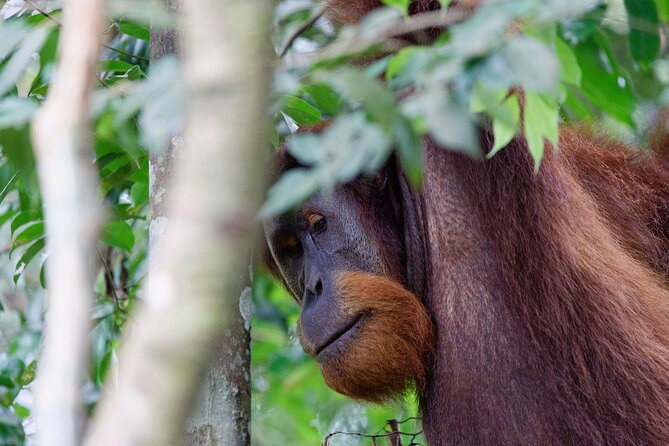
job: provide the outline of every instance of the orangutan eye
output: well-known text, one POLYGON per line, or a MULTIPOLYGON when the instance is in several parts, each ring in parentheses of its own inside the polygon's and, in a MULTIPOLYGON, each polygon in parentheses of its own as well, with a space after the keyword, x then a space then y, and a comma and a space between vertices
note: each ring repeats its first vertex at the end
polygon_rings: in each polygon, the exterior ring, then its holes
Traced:
POLYGON ((307 219, 308 224, 311 232, 316 234, 322 232, 326 229, 327 225, 325 218, 321 215, 317 214, 310 214, 307 219))

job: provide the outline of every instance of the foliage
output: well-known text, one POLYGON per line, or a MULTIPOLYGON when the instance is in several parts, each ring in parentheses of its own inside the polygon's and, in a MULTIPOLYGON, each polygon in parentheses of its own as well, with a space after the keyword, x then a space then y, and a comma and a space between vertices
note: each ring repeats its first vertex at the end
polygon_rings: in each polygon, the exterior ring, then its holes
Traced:
MULTIPOLYGON (((24 427, 31 429, 30 387, 33 379, 42 327, 44 271, 48 266, 48 253, 44 252, 44 218, 30 138, 30 120, 48 93, 60 31, 60 10, 30 15, 7 4, 2 10, 3 16, 13 15, 0 23, 0 211, 1 239, 9 242, 1 246, 3 273, 12 278, 12 286, 2 288, 0 322, 0 444, 24 444, 24 427)), ((101 183, 100 195, 106 206, 108 221, 103 231, 98 248, 98 278, 95 284, 96 304, 91 315, 92 322, 89 377, 85 387, 85 400, 91 409, 99 398, 103 379, 115 365, 115 351, 128 314, 134 305, 145 271, 148 235, 146 216, 148 203, 148 154, 142 144, 142 119, 154 98, 146 91, 150 83, 144 80, 148 67, 148 27, 119 15, 110 20, 108 49, 103 47, 99 70, 95 75, 97 90, 94 108, 94 163, 100 175, 101 183)))
MULTIPOLYGON (((668 2, 649 0, 494 0, 463 22, 454 21, 431 45, 409 44, 400 37, 411 27, 415 43, 452 17, 433 12, 422 29, 407 13, 407 0, 392 0, 357 26, 339 29, 322 17, 294 38, 294 34, 318 7, 313 0, 279 0, 276 6, 273 45, 288 52, 276 60, 268 157, 282 144, 308 168, 292 171, 271 188, 262 216, 291 209, 316 191, 329 189, 358 175, 371 173, 395 152, 414 184, 420 183, 422 168, 421 139, 428 134, 446 147, 473 157, 481 157, 476 128, 489 121, 495 137, 493 156, 522 131, 538 169, 547 144, 556 148, 559 124, 586 122, 628 141, 643 142, 650 116, 669 101, 669 61, 663 41, 669 16, 668 2), (327 119, 333 122, 323 134, 293 133, 327 119), (524 114, 521 123, 519 89, 524 90, 524 114)), ((157 155, 181 130, 184 93, 177 60, 166 58, 152 65, 148 62, 149 18, 155 26, 175 23, 169 13, 150 2, 113 2, 107 32, 109 37, 96 74, 92 119, 94 126, 92 160, 101 177, 100 195, 109 217, 99 242, 95 307, 92 313, 91 358, 85 397, 93 411, 103 382, 117 368, 116 349, 146 272, 149 192, 149 155, 157 155)), ((34 12, 21 0, 11 0, 0 9, 0 239, 0 283, 0 444, 23 444, 32 427, 30 390, 36 364, 44 307, 44 268, 48 267, 48 254, 44 249, 44 217, 30 139, 30 120, 48 93, 60 31, 60 1, 38 0, 42 12, 34 12)), ((253 380, 253 437, 256 444, 317 444, 331 430, 375 432, 391 417, 407 418, 417 411, 412 397, 389 408, 354 404, 326 388, 313 361, 302 352, 294 336, 298 306, 261 270, 254 277, 253 380)), ((360 444, 357 439, 341 439, 332 444, 360 444)))
POLYGON ((498 0, 486 2, 473 16, 461 22, 442 12, 431 13, 421 29, 416 18, 406 18, 407 1, 384 1, 391 8, 375 10, 357 26, 344 27, 337 33, 317 22, 277 65, 277 95, 292 98, 288 103, 279 101, 273 113, 280 137, 274 143, 286 140, 288 151, 308 168, 291 171, 272 187, 260 215, 267 216, 289 210, 318 190, 326 190, 357 176, 375 171, 394 151, 412 180, 420 183, 422 160, 420 141, 427 134, 448 149, 476 158, 482 157, 477 128, 490 121, 495 142, 491 157, 522 132, 538 170, 546 147, 558 148, 558 128, 561 123, 580 122, 603 124, 634 142, 643 142, 648 116, 667 101, 667 62, 659 36, 667 18, 665 2, 609 0, 498 0), (323 134, 290 135, 290 130, 312 124, 318 116, 333 122, 323 134), (436 25, 449 24, 433 44, 418 46, 398 39, 407 34, 415 41, 421 41, 421 33, 434 33, 436 25), (520 119, 521 101, 524 105, 523 123, 520 119))

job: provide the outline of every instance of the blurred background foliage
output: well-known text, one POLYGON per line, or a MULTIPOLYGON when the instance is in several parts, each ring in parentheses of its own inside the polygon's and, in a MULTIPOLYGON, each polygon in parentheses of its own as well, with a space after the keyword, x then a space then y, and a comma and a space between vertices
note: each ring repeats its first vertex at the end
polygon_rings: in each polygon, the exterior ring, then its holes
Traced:
MULTIPOLYGON (((270 189, 262 216, 289 210, 312 193, 373 171, 395 152, 415 185, 420 183, 422 164, 421 138, 428 134, 449 149, 482 158, 476 135, 477 126, 491 121, 497 151, 522 130, 538 168, 547 142, 557 145, 558 125, 586 123, 599 133, 644 147, 659 111, 669 103, 669 62, 666 45, 668 0, 491 0, 474 16, 462 22, 441 11, 420 19, 406 18, 408 0, 393 0, 355 27, 341 27, 320 16, 321 6, 316 0, 276 0, 273 28, 274 78, 267 159, 283 144, 309 169, 295 169, 270 189), (333 121, 324 133, 294 136, 294 132, 326 119, 333 121), (525 116, 521 127, 518 97, 508 91, 525 91, 525 116)), ((110 1, 107 37, 96 76, 93 106, 94 142, 90 160, 98 168, 108 220, 98 247, 97 303, 91 315, 91 358, 85 397, 90 411, 94 410, 104 379, 113 379, 117 366, 116 350, 146 273, 148 231, 149 153, 158 154, 181 133, 184 98, 178 59, 166 57, 156 64, 149 64, 149 26, 174 26, 176 18, 154 1, 110 1)), ((0 445, 25 445, 33 431, 31 390, 45 310, 44 270, 48 265, 48 253, 44 251, 44 221, 30 138, 30 121, 48 93, 59 38, 62 2, 55 0, 0 0, 0 445)), ((332 392, 324 384, 315 363, 303 353, 294 333, 299 307, 271 277, 257 267, 254 274, 252 350, 253 405, 252 442, 258 445, 317 444, 332 431, 376 433, 388 418, 406 419, 417 414, 414 396, 387 407, 357 404, 332 392)), ((330 444, 370 444, 358 438, 341 436, 330 444)), ((419 431, 412 420, 402 430, 419 431)))

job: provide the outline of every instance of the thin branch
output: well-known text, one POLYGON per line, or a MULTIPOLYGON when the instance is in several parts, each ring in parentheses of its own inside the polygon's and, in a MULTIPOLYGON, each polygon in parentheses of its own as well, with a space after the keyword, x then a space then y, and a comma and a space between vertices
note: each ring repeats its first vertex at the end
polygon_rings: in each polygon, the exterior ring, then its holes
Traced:
POLYGON ((334 431, 327 435, 324 440, 322 444, 327 446, 329 439, 337 435, 356 436, 358 437, 375 439, 382 438, 387 438, 392 436, 401 435, 405 436, 410 437, 412 441, 419 436, 423 434, 423 431, 415 432, 416 433, 398 431, 388 432, 381 434, 366 434, 358 432, 334 431))
POLYGON ((44 103, 36 115, 32 128, 36 159, 45 212, 47 247, 51 261, 47 271, 49 304, 46 316, 46 328, 37 374, 35 394, 35 409, 37 426, 36 443, 40 446, 77 446, 81 440, 83 424, 82 385, 87 367, 88 337, 90 326, 90 310, 93 300, 93 277, 94 253, 101 221, 101 214, 97 180, 89 161, 91 135, 88 119, 93 77, 98 61, 101 35, 105 14, 105 0, 66 0, 65 7, 64 24, 58 50, 58 63, 54 80, 44 103))
POLYGON ((101 44, 103 47, 110 50, 126 56, 140 60, 147 61, 151 60, 150 59, 146 57, 137 55, 130 53, 124 51, 114 47, 105 44, 101 44))
POLYGON ((315 9, 307 19, 296 29, 290 34, 286 40, 278 53, 278 57, 283 57, 287 52, 297 38, 312 26, 318 19, 322 17, 327 7, 327 3, 322 3, 319 7, 315 9))
MULTIPOLYGON (((41 8, 31 0, 23 0, 28 4, 35 10, 62 28, 63 23, 54 16, 41 8)), ((126 56, 132 58, 145 61, 149 61, 149 58, 148 58, 130 53, 124 51, 106 44, 100 43, 102 47, 126 56)))
POLYGON ((358 33, 348 38, 336 41, 311 54, 299 55, 292 57, 290 62, 284 64, 289 68, 297 68, 310 65, 319 62, 362 53, 370 48, 419 31, 437 28, 445 28, 453 24, 461 22, 472 15, 472 11, 454 7, 447 10, 438 10, 414 15, 400 21, 394 21, 372 33, 358 33))
POLYGON ((31 0, 23 0, 35 10, 58 25, 62 27, 62 22, 61 22, 55 17, 51 14, 41 8, 31 0))

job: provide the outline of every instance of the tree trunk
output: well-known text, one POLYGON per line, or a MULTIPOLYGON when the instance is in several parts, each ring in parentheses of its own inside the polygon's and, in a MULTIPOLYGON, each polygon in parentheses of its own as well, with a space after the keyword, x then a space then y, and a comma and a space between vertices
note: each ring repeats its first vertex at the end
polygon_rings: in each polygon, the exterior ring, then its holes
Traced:
MULTIPOLYGON (((234 347, 243 341, 233 336, 234 322, 240 311, 239 292, 247 274, 247 266, 256 236, 255 214, 262 197, 263 176, 258 174, 265 135, 269 77, 269 5, 263 0, 191 0, 184 2, 183 55, 189 102, 184 144, 174 162, 163 235, 148 280, 149 290, 121 351, 118 387, 113 394, 107 394, 98 409, 94 428, 88 439, 88 445, 176 445, 182 442, 184 423, 217 339, 223 338, 234 347)), ((236 413, 219 414, 220 431, 229 435, 221 440, 221 444, 240 444, 238 438, 231 438, 240 422, 236 413)), ((248 383, 248 376, 242 374, 240 381, 236 375, 221 380, 223 387, 216 387, 216 400, 234 395, 235 389, 229 383, 248 383)), ((217 364, 223 370, 230 369, 222 358, 217 364)), ((233 370, 242 370, 240 360, 233 370)))
MULTIPOLYGON (((251 407, 250 370, 250 325, 251 315, 250 288, 246 287, 247 279, 240 281, 239 305, 239 311, 232 314, 231 321, 217 345, 197 399, 186 425, 186 444, 211 445, 234 445, 247 446, 250 442, 249 430, 251 407)), ((150 156, 150 244, 149 275, 155 262, 154 253, 168 222, 165 215, 164 200, 172 175, 172 164, 180 139, 175 138, 162 154, 150 156)), ((152 64, 167 54, 178 54, 179 37, 175 29, 152 28, 150 54, 152 64)), ((167 0, 168 7, 176 12, 181 9, 179 0, 167 0)))
POLYGON ((48 261, 47 275, 49 299, 44 340, 41 353, 35 392, 35 402, 37 429, 36 441, 38 445, 75 446, 79 444, 84 423, 81 391, 87 366, 88 338, 90 327, 90 310, 93 300, 93 278, 96 261, 95 252, 101 220, 100 203, 96 175, 91 166, 90 131, 88 119, 91 89, 95 74, 105 11, 105 0, 67 0, 64 9, 64 25, 58 52, 58 64, 48 96, 33 125, 33 137, 46 221, 48 261))

